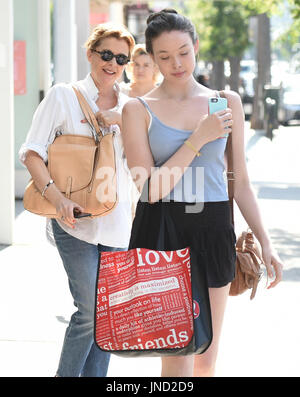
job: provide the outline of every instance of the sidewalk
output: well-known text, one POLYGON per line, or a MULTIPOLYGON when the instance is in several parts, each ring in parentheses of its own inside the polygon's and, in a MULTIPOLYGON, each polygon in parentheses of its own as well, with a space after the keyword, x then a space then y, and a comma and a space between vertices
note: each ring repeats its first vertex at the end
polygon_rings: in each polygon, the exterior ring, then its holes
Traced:
MULTIPOLYGON (((281 127, 272 144, 265 138, 254 135, 252 131, 247 131, 248 159, 248 168, 253 185, 257 192, 262 213, 275 245, 285 264, 284 281, 272 290, 265 290, 265 278, 261 281, 256 298, 250 302, 248 293, 238 297, 230 297, 225 317, 216 376, 300 376, 300 317, 298 313, 298 303, 300 299, 300 229, 299 224, 300 202, 299 197, 300 185, 298 172, 300 168, 298 152, 300 145, 300 127, 285 128, 281 127)), ((74 310, 72 300, 68 290, 68 283, 56 249, 47 242, 45 235, 44 219, 22 210, 22 202, 16 202, 15 245, 0 248, 0 311, 1 315, 0 340, 0 377, 51 377, 55 374, 65 330, 70 316, 74 310)), ((112 356, 108 376, 114 377, 135 376, 160 376, 160 358, 123 358, 112 356)), ((236 211, 237 234, 244 226, 240 214, 236 211)))

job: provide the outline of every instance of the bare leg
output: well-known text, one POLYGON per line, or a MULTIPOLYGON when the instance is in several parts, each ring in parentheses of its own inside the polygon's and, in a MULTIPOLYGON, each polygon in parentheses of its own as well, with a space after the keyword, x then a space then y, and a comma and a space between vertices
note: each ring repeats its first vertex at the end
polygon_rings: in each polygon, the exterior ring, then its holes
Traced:
POLYGON ((212 314, 213 336, 213 340, 210 346, 205 353, 199 355, 195 355, 194 366, 194 377, 210 377, 214 376, 216 362, 219 344, 219 342, 223 321, 224 315, 227 299, 229 293, 230 283, 224 287, 220 288, 210 288, 209 291, 211 310, 212 314))
POLYGON ((188 356, 170 356, 162 357, 162 366, 161 377, 192 377, 193 375, 194 355, 190 355, 188 356))

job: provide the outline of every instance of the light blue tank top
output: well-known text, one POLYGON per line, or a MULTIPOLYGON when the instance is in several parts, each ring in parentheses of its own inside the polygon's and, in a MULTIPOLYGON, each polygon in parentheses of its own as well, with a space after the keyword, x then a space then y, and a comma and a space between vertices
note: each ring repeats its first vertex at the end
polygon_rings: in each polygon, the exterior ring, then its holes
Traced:
MULTIPOLYGON (((228 201, 227 184, 224 161, 224 154, 227 142, 227 138, 219 138, 203 146, 200 151, 203 154, 199 157, 195 157, 181 179, 175 186, 173 190, 165 197, 163 201, 175 200, 176 201, 193 203, 194 202, 209 202, 228 201)), ((146 101, 142 97, 137 97, 146 108, 150 115, 150 123, 148 132, 149 136, 149 142, 156 168, 165 163, 185 142, 194 131, 183 130, 168 126, 159 120, 153 112, 146 101)), ((163 183, 168 183, 168 174, 163 180, 163 183)))

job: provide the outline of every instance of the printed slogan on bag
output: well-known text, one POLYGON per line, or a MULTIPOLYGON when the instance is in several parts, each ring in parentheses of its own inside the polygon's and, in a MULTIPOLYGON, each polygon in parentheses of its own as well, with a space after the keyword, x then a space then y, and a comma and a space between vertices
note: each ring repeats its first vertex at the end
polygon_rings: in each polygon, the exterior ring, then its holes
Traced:
POLYGON ((103 350, 112 351, 162 349, 172 349, 187 347, 193 336, 193 307, 191 285, 190 256, 189 248, 173 251, 156 251, 140 248, 127 251, 115 252, 106 252, 101 254, 100 267, 98 278, 96 311, 95 316, 95 337, 97 345, 103 350))

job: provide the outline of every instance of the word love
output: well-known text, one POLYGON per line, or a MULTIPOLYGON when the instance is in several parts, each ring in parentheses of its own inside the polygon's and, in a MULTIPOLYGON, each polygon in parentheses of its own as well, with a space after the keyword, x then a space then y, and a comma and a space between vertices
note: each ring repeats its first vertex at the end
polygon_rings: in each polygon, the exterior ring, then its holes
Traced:
POLYGON ((137 267, 145 266, 146 264, 152 266, 158 265, 161 263, 166 263, 189 262, 190 258, 189 248, 173 251, 160 251, 148 250, 141 248, 136 249, 138 260, 137 267))

